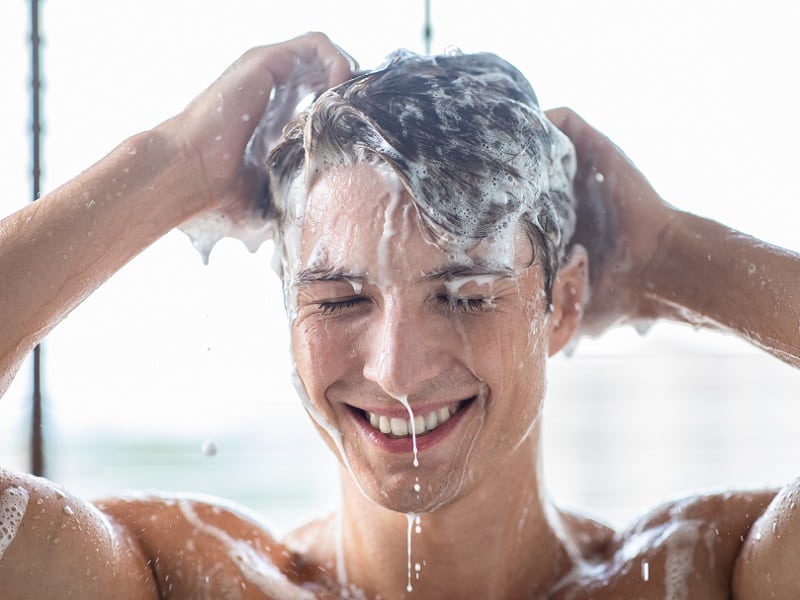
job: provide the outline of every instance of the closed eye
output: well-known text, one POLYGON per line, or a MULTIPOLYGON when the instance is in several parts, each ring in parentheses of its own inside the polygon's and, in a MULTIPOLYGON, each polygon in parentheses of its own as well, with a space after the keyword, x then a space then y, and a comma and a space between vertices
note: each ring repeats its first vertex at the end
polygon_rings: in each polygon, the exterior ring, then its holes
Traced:
POLYGON ((322 301, 316 303, 323 315, 335 315, 348 310, 369 301, 368 298, 361 296, 356 296, 342 299, 322 301))
POLYGON ((461 297, 455 297, 443 294, 435 297, 437 302, 451 312, 457 312, 471 314, 493 310, 495 306, 492 298, 482 297, 475 298, 461 297))

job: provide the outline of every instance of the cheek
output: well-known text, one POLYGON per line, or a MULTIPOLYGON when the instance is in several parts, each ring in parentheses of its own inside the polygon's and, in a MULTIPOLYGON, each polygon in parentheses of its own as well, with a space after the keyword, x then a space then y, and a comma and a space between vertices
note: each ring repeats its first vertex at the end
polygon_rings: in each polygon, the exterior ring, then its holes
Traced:
POLYGON ((470 346, 473 357, 472 362, 477 365, 489 365, 494 372, 502 371, 508 376, 519 379, 521 370, 529 370, 532 363, 541 361, 542 349, 547 347, 543 343, 546 333, 544 316, 533 307, 519 311, 499 312, 492 316, 492 322, 471 331, 467 328, 468 335, 464 336, 464 343, 470 346))
POLYGON ((344 328, 334 322, 299 318, 292 327, 292 347, 298 374, 312 398, 326 390, 328 386, 354 368, 356 357, 352 328, 344 328))

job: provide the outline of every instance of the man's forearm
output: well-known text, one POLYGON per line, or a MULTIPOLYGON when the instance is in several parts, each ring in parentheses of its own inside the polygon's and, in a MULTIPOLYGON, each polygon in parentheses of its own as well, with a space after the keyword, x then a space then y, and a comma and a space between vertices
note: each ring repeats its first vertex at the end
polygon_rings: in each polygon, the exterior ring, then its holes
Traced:
POLYGON ((670 318, 696 325, 720 328, 736 333, 794 366, 800 366, 800 255, 762 242, 710 220, 686 213, 679 213, 665 235, 659 254, 645 273, 644 283, 646 296, 653 304, 658 316, 670 318))
POLYGON ((88 170, 58 189, 0 222, 0 395, 4 392, 23 357, 59 321, 125 263, 151 243, 200 209, 195 199, 177 197, 173 190, 184 189, 178 175, 184 171, 174 162, 180 159, 165 137, 154 132, 133 136, 88 170))

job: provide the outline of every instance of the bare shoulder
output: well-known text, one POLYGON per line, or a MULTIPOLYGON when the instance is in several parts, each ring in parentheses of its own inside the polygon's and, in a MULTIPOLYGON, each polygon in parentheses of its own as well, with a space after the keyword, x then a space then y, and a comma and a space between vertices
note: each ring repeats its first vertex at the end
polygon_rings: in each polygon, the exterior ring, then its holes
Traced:
POLYGON ((636 521, 630 527, 617 532, 595 555, 588 555, 562 582, 553 598, 602 600, 615 598, 682 598, 731 599, 734 567, 753 525, 764 513, 775 496, 775 490, 752 492, 731 492, 688 497, 663 504, 636 521))
POLYGON ((795 479, 780 490, 760 517, 754 523, 745 539, 734 568, 733 579, 733 597, 739 600, 757 600, 763 598, 800 598, 800 571, 798 567, 798 556, 800 556, 800 479, 795 479))
POLYGON ((5 600, 20 600, 48 598, 78 598, 88 600, 113 597, 134 600, 169 598, 261 600, 272 598, 333 598, 337 596, 325 571, 318 568, 303 555, 276 541, 258 517, 237 506, 212 498, 143 495, 109 498, 91 503, 75 497, 47 480, 0 469, 0 596, 5 600))
POLYGON ((276 540, 258 516, 243 508, 217 498, 191 496, 136 495, 106 499, 97 502, 98 508, 124 526, 139 542, 163 597, 190 598, 196 599, 239 598, 243 600, 274 598, 316 598, 333 597, 326 573, 308 563, 305 557, 276 540))
POLYGON ((143 554, 135 540, 127 531, 90 504, 70 495, 49 481, 0 469, 0 588, 3 597, 12 600, 51 598, 107 598, 110 590, 115 590, 115 595, 134 600, 157 599, 157 590, 143 554))

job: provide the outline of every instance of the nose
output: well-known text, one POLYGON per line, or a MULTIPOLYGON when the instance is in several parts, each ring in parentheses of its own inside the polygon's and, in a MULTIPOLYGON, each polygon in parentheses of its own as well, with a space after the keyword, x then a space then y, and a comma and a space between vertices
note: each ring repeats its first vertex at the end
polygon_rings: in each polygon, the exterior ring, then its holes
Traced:
POLYGON ((374 325, 370 330, 365 341, 365 359, 363 373, 365 378, 376 383, 389 395, 396 398, 411 395, 421 390, 427 382, 432 381, 446 369, 449 360, 444 336, 433 321, 436 317, 426 316, 422 310, 406 307, 396 301, 387 301, 374 325))

